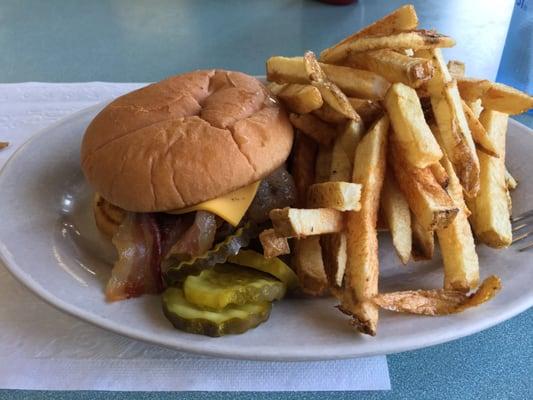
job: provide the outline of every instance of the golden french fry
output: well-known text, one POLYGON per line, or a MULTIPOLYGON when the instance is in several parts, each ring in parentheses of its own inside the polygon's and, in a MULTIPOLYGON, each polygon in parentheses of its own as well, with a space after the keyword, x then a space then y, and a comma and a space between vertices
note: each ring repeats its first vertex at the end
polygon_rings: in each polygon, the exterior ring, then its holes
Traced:
POLYGON ((475 250, 475 245, 473 236, 466 212, 466 207, 463 196, 463 189, 457 177, 449 160, 445 155, 441 161, 449 177, 449 183, 448 192, 459 210, 457 216, 446 228, 438 230, 436 232, 440 247, 444 266, 444 288, 468 292, 479 284, 479 264, 478 257, 475 250))
POLYGON ((463 99, 462 103, 465 115, 470 129, 472 134, 472 137, 477 146, 478 150, 483 152, 494 157, 499 157, 497 150, 495 146, 492 142, 483 126, 479 121, 475 114, 466 103, 463 99))
POLYGON ((432 230, 428 230, 421 225, 413 214, 411 217, 412 243, 412 256, 414 261, 432 260, 434 251, 434 233, 432 230))
POLYGON ((508 190, 514 190, 518 186, 518 182, 516 180, 511 174, 507 168, 505 171, 505 180, 508 190))
POLYGON ((318 147, 315 141, 309 137, 299 132, 296 135, 292 152, 293 152, 291 167, 291 173, 294 179, 296 188, 297 200, 296 205, 299 207, 304 207, 307 200, 307 191, 309 186, 315 182, 315 161, 318 147))
POLYGON ((481 285, 474 294, 468 295, 460 291, 447 289, 421 290, 414 290, 398 292, 384 293, 377 295, 374 299, 374 303, 380 307, 391 311, 432 316, 452 314, 461 312, 465 310, 482 304, 493 298, 501 288, 501 282, 499 278, 495 276, 489 276, 481 285))
POLYGON ((323 104, 323 100, 319 90, 312 85, 292 84, 285 84, 276 94, 277 96, 287 108, 296 113, 305 114, 320 108, 323 104))
POLYGON ((468 207, 472 213, 470 219, 475 235, 486 245, 497 248, 510 246, 512 239, 512 233, 508 203, 507 187, 505 179, 505 141, 508 119, 508 115, 495 111, 486 109, 481 113, 480 120, 498 151, 499 158, 492 157, 478 151, 481 169, 479 194, 474 198, 466 198, 468 207))
POLYGON ((405 159, 400 146, 396 142, 391 140, 389 155, 390 160, 397 182, 418 222, 424 230, 429 231, 447 226, 457 214, 458 210, 450 197, 447 193, 437 181, 430 168, 416 168, 410 165, 405 159))
POLYGON ((429 167, 435 178, 438 183, 445 189, 448 187, 449 181, 449 176, 445 168, 439 163, 436 163, 429 166, 429 167))
POLYGON ((310 208, 329 208, 340 211, 358 211, 360 208, 361 185, 355 183, 345 182, 324 182, 311 185, 308 190, 308 197, 307 206, 310 208))
POLYGON ((434 117, 437 123, 442 139, 442 146, 452 164, 457 175, 467 195, 471 197, 476 195, 479 189, 479 161, 470 129, 464 111, 457 87, 456 81, 452 79, 444 60, 440 49, 432 49, 419 52, 418 54, 432 60, 435 67, 435 73, 433 77, 428 83, 428 88, 431 98, 431 103, 434 117))
MULTIPOLYGON (((345 95, 369 99, 373 99, 378 100, 383 98, 389 87, 390 83, 378 74, 372 72, 341 66, 318 63, 329 80, 336 84, 342 91, 345 95)), ((275 56, 267 59, 267 80, 281 83, 290 83, 309 84, 309 78, 305 69, 303 57, 287 57, 275 56)))
POLYGON ((9 146, 9 142, 1 142, 0 140, 0 150, 1 150, 9 146))
POLYGON ((347 122, 347 117, 337 111, 328 104, 324 103, 321 107, 313 111, 313 114, 325 122, 333 124, 339 124, 347 122))
POLYGON ((361 140, 356 149, 352 182, 364 185, 361 200, 361 210, 357 212, 346 212, 347 259, 342 298, 339 310, 353 317, 352 322, 361 332, 372 335, 376 334, 378 318, 378 310, 371 300, 378 292, 378 276, 379 272, 378 247, 376 226, 380 195, 385 173, 386 159, 386 149, 388 140, 389 118, 385 115, 372 126, 369 131, 361 140))
POLYGON ((356 147, 360 140, 364 132, 364 128, 363 124, 352 120, 347 123, 343 132, 338 136, 333 145, 332 154, 330 174, 329 181, 351 181, 352 177, 354 156, 356 147))
POLYGON ((352 41, 357 38, 365 36, 383 36, 404 31, 408 31, 416 29, 418 25, 418 18, 415 10, 412 5, 404 5, 377 21, 371 24, 359 31, 347 37, 333 46, 323 51, 320 55, 321 61, 327 60, 328 55, 340 46, 344 44, 352 41))
POLYGON ((318 151, 316 158, 315 169, 315 178, 314 182, 317 183, 325 182, 329 180, 330 172, 332 161, 332 147, 328 146, 320 145, 318 151))
POLYGON ((304 65, 308 78, 312 85, 318 89, 324 100, 328 105, 340 114, 347 118, 354 120, 360 120, 360 118, 353 108, 345 94, 340 90, 338 86, 331 82, 326 76, 319 64, 313 52, 307 51, 303 56, 304 65))
POLYGON ((393 245, 402 263, 407 264, 411 255, 412 243, 411 218, 409 207, 407 202, 398 186, 391 171, 387 171, 383 185, 382 192, 380 198, 382 212, 392 237, 393 245))
POLYGON ((481 79, 469 78, 460 78, 458 81, 458 87, 462 98, 468 101, 474 101, 480 98, 484 108, 497 111, 511 115, 520 114, 527 111, 533 107, 533 97, 528 94, 506 85, 500 83, 496 83, 481 79))
POLYGON ((405 159, 412 165, 419 168, 424 168, 439 161, 443 154, 430 129, 424 117, 420 101, 415 90, 401 83, 394 83, 387 93, 384 102, 385 107, 389 114, 394 131, 394 136, 396 140, 401 148, 399 151, 405 152, 405 159))
POLYGON ((278 255, 290 254, 290 249, 287 238, 276 235, 274 229, 267 229, 259 234, 259 239, 262 245, 263 249, 263 254, 265 258, 270 258, 280 256, 278 255))
POLYGON ((478 120, 480 115, 483 110, 483 105, 482 107, 481 99, 476 99, 478 100, 470 101, 465 101, 465 102, 472 111, 474 116, 475 116, 478 120))
POLYGON ((366 126, 370 126, 382 115, 384 111, 379 102, 371 100, 366 99, 352 98, 348 98, 354 109, 359 115, 363 121, 366 126))
POLYGON ((431 78, 433 74, 433 66, 431 61, 423 58, 414 58, 389 49, 382 49, 364 53, 355 53, 349 56, 342 64, 355 68, 365 69, 379 74, 392 83, 400 82, 414 88, 420 87, 423 83, 431 78))
POLYGON ((328 290, 328 281, 325 272, 324 265, 322 261, 322 251, 320 243, 320 236, 315 236, 295 240, 294 254, 292 263, 295 267, 299 282, 303 292, 312 296, 322 296, 326 294, 328 290))
POLYGON ((327 53, 323 52, 321 55, 321 61, 328 63, 339 63, 352 53, 360 52, 364 52, 381 49, 411 49, 415 50, 442 47, 454 47, 455 41, 451 38, 433 31, 425 30, 415 30, 413 31, 397 33, 385 36, 375 36, 359 37, 339 45, 333 48, 327 53))
POLYGON ((313 139, 318 143, 327 146, 339 135, 335 129, 318 118, 311 114, 303 114, 303 115, 291 113, 289 117, 292 124, 299 130, 313 139))
POLYGON ((344 225, 342 212, 336 210, 324 208, 312 209, 299 209, 286 207, 282 209, 274 209, 270 211, 269 216, 272 221, 273 227, 277 235, 289 238, 294 237, 298 238, 329 233, 334 233, 342 231, 344 225))
POLYGON ((326 276, 333 293, 339 300, 342 298, 342 293, 337 289, 342 287, 346 267, 347 257, 347 238, 345 233, 338 233, 334 234, 320 235, 320 242, 322 250, 322 257, 326 276))
POLYGON ((464 77, 465 73, 465 65, 462 61, 454 60, 449 60, 447 64, 447 68, 452 78, 459 78, 464 77))

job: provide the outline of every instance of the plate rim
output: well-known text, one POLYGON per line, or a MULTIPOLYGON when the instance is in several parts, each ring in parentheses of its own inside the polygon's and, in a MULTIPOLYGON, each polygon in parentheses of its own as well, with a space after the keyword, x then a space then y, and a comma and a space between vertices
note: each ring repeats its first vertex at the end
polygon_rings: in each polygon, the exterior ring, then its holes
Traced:
MULTIPOLYGON (((287 351, 283 354, 268 352, 255 348, 247 353, 246 348, 240 353, 236 354, 234 350, 206 347, 204 342, 177 343, 151 336, 149 332, 122 326, 118 323, 109 320, 59 298, 36 281, 17 264, 12 258, 9 251, 0 238, 0 259, 4 264, 8 272, 19 282, 39 298, 60 311, 84 321, 117 334, 137 340, 189 353, 233 359, 275 361, 305 361, 334 360, 392 354, 424 348, 448 342, 477 333, 503 322, 533 307, 533 293, 523 296, 513 308, 509 308, 491 318, 485 318, 467 325, 462 329, 455 330, 446 334, 433 336, 426 335, 421 341, 417 335, 398 344, 395 340, 369 349, 364 345, 354 347, 354 350, 340 354, 329 354, 323 351, 311 354, 306 350, 302 351, 287 351)), ((13 153, 0 170, 0 179, 2 178, 14 160, 20 156, 32 142, 57 127, 76 120, 84 115, 100 109, 110 101, 104 101, 75 112, 36 132, 13 153)), ((513 119, 509 119, 509 124, 533 136, 533 129, 513 119)))

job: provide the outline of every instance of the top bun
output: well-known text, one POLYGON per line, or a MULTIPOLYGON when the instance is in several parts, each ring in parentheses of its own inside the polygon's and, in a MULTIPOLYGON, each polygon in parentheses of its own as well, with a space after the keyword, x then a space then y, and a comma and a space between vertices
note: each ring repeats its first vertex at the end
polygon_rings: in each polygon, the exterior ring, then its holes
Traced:
POLYGON ((82 169, 89 183, 108 201, 126 210, 137 212, 152 212, 176 210, 224 195, 265 177, 284 163, 292 147, 293 129, 284 110, 269 96, 269 92, 258 80, 243 73, 219 70, 203 70, 172 77, 117 98, 100 112, 86 129, 81 148, 82 169))

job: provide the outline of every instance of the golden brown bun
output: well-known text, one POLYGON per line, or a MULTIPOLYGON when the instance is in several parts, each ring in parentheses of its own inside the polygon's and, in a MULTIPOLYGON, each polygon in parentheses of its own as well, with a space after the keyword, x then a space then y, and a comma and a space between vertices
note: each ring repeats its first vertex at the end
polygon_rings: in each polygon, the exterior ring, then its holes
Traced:
POLYGON ((223 195, 263 178, 283 164, 292 149, 293 129, 284 110, 271 99, 266 88, 256 79, 242 73, 217 70, 203 70, 172 77, 120 97, 111 103, 98 114, 86 130, 81 149, 82 168, 89 183, 108 201, 126 210, 138 212, 168 211, 183 208, 223 195))
POLYGON ((119 227, 126 215, 125 210, 115 206, 108 202, 96 192, 94 198, 93 205, 93 209, 96 225, 102 234, 104 234, 107 238, 111 239, 117 231, 119 227))

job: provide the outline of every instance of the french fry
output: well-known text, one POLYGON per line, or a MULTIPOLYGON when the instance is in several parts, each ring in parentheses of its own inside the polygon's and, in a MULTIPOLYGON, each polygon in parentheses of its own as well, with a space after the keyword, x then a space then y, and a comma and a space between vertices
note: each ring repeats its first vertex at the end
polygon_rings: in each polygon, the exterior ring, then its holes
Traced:
POLYGON ((320 241, 322 252, 323 263, 326 275, 333 294, 340 300, 342 297, 342 292, 339 290, 342 286, 346 267, 347 257, 347 238, 345 233, 338 233, 336 234, 328 234, 320 236, 320 241))
POLYGON ((472 134, 472 137, 477 146, 478 150, 483 152, 494 157, 499 157, 497 150, 495 146, 492 142, 483 126, 479 121, 475 114, 466 103, 463 99, 462 103, 466 119, 469 127, 472 134))
POLYGON ((505 171, 505 180, 508 190, 514 190, 518 186, 518 182, 515 179, 511 174, 507 168, 505 171))
POLYGON ((495 276, 489 276, 481 285, 475 293, 468 295, 460 291, 455 290, 443 289, 408 291, 385 293, 377 295, 374 299, 374 303, 384 309, 391 311, 431 316, 452 314, 461 312, 469 308, 474 307, 486 302, 494 297, 501 288, 501 282, 499 278, 495 276))
POLYGON ((450 162, 445 155, 441 161, 449 176, 449 183, 448 192, 459 210, 457 216, 446 228, 438 230, 436 232, 440 247, 444 266, 444 288, 457 290, 467 292, 477 287, 479 282, 479 263, 475 248, 474 239, 467 215, 465 211, 466 207, 463 196, 463 190, 450 162))
POLYGON ((357 212, 346 212, 347 259, 342 300, 339 309, 343 312, 353 317, 352 324, 356 326, 360 332, 372 335, 376 334, 378 318, 378 310, 372 299, 378 292, 378 276, 379 272, 378 247, 376 226, 380 195, 385 173, 386 161, 386 150, 388 138, 389 120, 388 116, 384 116, 371 127, 369 131, 361 140, 356 149, 352 182, 364 185, 361 200, 361 210, 357 212))
POLYGON ((290 254, 290 249, 287 238, 276 235, 274 229, 267 229, 259 234, 259 239, 262 245, 263 249, 263 254, 265 258, 270 258, 280 256, 278 255, 290 254))
POLYGON ((267 85, 267 87, 270 91, 273 94, 277 96, 281 91, 283 89, 288 85, 286 84, 281 84, 274 82, 269 82, 267 85))
POLYGON ((360 208, 361 185, 355 183, 345 182, 325 182, 311 185, 308 190, 308 197, 307 206, 310 208, 329 208, 340 211, 358 211, 360 208))
MULTIPOLYGON (((362 123, 351 120, 346 123, 344 131, 337 137, 333 146, 330 175, 328 180, 333 182, 344 181, 351 181, 353 169, 353 163, 356 147, 360 140, 364 132, 364 127, 362 123)), ((346 234, 342 232, 334 234, 322 235, 321 240, 323 262, 325 267, 332 293, 341 301, 342 299, 342 294, 338 289, 342 284, 344 273, 346 266, 346 234)))
POLYGON ((424 168, 439 161, 443 154, 430 129, 425 120, 420 101, 415 90, 401 83, 395 83, 391 87, 386 96, 384 102, 385 107, 390 117, 392 126, 394 127, 394 136, 400 146, 399 150, 405 153, 406 160, 412 165, 419 168, 424 168))
POLYGON ((440 185, 442 187, 445 189, 448 187, 449 181, 449 176, 445 168, 439 163, 436 163, 429 166, 429 167, 434 176, 436 180, 440 185))
POLYGON ((324 103, 321 107, 313 111, 313 114, 325 122, 333 124, 339 124, 343 123, 347 121, 347 117, 337 111, 328 104, 324 103))
POLYGON ((363 121, 366 126, 370 126, 382 115, 384 111, 379 102, 366 99, 352 98, 348 98, 354 109, 359 115, 363 121))
POLYGON ((527 111, 533 107, 533 97, 512 87, 499 83, 494 83, 487 80, 471 78, 460 78, 458 81, 458 87, 462 98, 468 101, 474 101, 480 98, 484 108, 497 111, 504 113, 513 115, 520 114, 527 111))
POLYGON ((465 73, 465 65, 462 61, 454 60, 449 60, 447 64, 447 68, 452 78, 459 78, 464 77, 465 73))
POLYGON ((328 63, 339 63, 351 54, 359 52, 364 52, 381 49, 411 49, 415 50, 442 47, 454 47, 455 41, 451 38, 433 31, 423 30, 415 30, 413 31, 396 33, 386 36, 375 36, 359 37, 333 48, 327 53, 321 53, 321 61, 328 63))
POLYGON ((338 43, 322 52, 320 56, 321 60, 327 59, 329 54, 342 45, 360 37, 367 36, 383 36, 404 31, 409 31, 417 28, 418 24, 418 18, 415 10, 412 5, 404 5, 377 21, 371 24, 359 31, 347 37, 338 43))
POLYGON ((325 182, 329 180, 330 173, 332 161, 332 147, 328 146, 320 145, 318 151, 316 158, 315 169, 315 178, 314 182, 318 183, 325 182))
POLYGON ((392 237, 393 245, 401 261, 404 265, 408 262, 411 255, 412 243, 411 218, 409 207, 405 198, 399 188, 391 171, 387 171, 380 198, 382 212, 387 224, 392 237))
POLYGON ((430 79, 433 74, 433 66, 431 61, 423 58, 416 58, 405 55, 389 49, 382 49, 364 53, 355 53, 349 56, 342 64, 355 68, 368 70, 379 74, 392 83, 400 82, 417 89, 424 82, 430 79))
POLYGON ((478 151, 481 169, 479 194, 473 199, 466 198, 468 207, 472 213, 470 219, 475 234, 481 242, 491 247, 499 248, 510 246, 512 239, 512 234, 508 204, 507 186, 505 179, 505 141, 508 119, 508 115, 492 110, 484 110, 480 116, 480 120, 492 141, 497 147, 499 158, 492 157, 478 151))
POLYGON ((293 264, 295 267, 299 282, 303 292, 312 296, 322 296, 326 294, 328 289, 328 281, 325 272, 324 265, 322 261, 322 251, 320 243, 320 236, 313 236, 305 238, 298 239, 295 244, 293 260, 293 264))
POLYGON ((309 114, 303 114, 303 115, 291 113, 289 117, 292 124, 299 130, 313 139, 318 143, 327 146, 337 137, 337 131, 332 127, 313 115, 309 114))
POLYGON ((9 142, 1 142, 0 140, 0 150, 1 150, 9 146, 9 142))
POLYGON ((356 147, 360 140, 364 132, 364 127, 362 123, 354 121, 349 121, 346 125, 344 131, 338 136, 333 145, 332 154, 331 167, 329 181, 351 181, 353 169, 353 161, 356 147))
POLYGON ((391 140, 389 157, 397 182, 418 222, 425 231, 429 231, 442 228, 448 225, 455 217, 458 211, 451 198, 437 181, 430 168, 417 168, 410 165, 405 159, 400 146, 395 141, 391 140))
POLYGON ((270 211, 269 216, 272 222, 276 235, 289 238, 294 237, 298 238, 329 233, 334 233, 342 231, 344 225, 342 212, 336 210, 324 208, 312 209, 299 209, 286 207, 282 209, 274 209, 270 211))
POLYGON ((320 108, 323 104, 323 100, 319 90, 315 87, 311 85, 293 84, 285 84, 276 94, 279 99, 286 105, 288 109, 296 113, 305 114, 320 108))
POLYGON ((315 182, 315 161, 318 146, 314 140, 307 136, 299 132, 297 132, 292 152, 293 152, 291 167, 291 173, 295 182, 297 198, 296 205, 299 207, 304 207, 307 200, 307 191, 309 186, 315 182))
POLYGON ((465 101, 465 102, 472 111, 474 116, 478 119, 480 115, 483 110, 483 105, 482 107, 481 99, 476 99, 478 100, 470 101, 465 101))
POLYGON ((457 87, 456 81, 452 79, 444 60, 440 49, 423 50, 417 53, 433 61, 435 68, 435 73, 433 77, 428 83, 428 88, 431 98, 433 114, 442 138, 442 147, 450 160, 459 179, 467 195, 471 197, 476 195, 479 188, 479 163, 474 142, 464 111, 462 103, 457 87))
POLYGON ((329 80, 319 64, 313 52, 307 51, 304 55, 303 60, 305 69, 311 84, 319 90, 325 103, 326 103, 336 111, 347 118, 354 120, 360 120, 359 116, 355 111, 345 94, 340 90, 338 86, 329 80))
MULTIPOLYGON (((319 63, 327 78, 337 85, 347 96, 359 97, 366 99, 377 100, 382 99, 390 86, 389 82, 379 75, 372 72, 341 66, 319 63)), ((279 83, 290 83, 309 84, 309 78, 304 65, 303 57, 287 57, 275 56, 267 59, 267 80, 279 83)))
POLYGON ((411 216, 412 244, 412 256, 414 261, 432 260, 434 251, 434 232, 425 228, 419 223, 414 215, 411 216))

